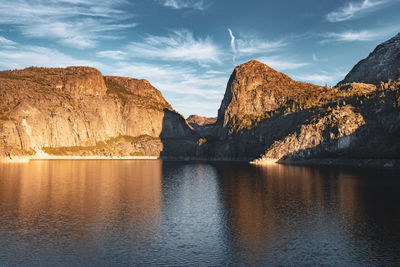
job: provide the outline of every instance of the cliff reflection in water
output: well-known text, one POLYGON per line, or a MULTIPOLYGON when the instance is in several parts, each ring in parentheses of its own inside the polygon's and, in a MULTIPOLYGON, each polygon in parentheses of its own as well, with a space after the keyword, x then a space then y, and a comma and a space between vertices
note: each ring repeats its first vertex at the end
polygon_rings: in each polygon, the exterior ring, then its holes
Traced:
MULTIPOLYGON (((154 237, 158 234, 160 225, 161 179, 162 161, 92 161, 34 161, 27 164, 10 164, 0 165, 0 221, 3 225, 1 229, 0 246, 4 248, 9 247, 11 256, 13 250, 17 250, 14 261, 42 263, 45 258, 37 258, 37 254, 48 257, 57 263, 93 262, 101 262, 100 254, 115 253, 107 250, 111 248, 117 253, 127 252, 131 246, 127 240, 137 240, 142 248, 154 243, 154 237)), ((5 251, 0 252, 0 262, 4 262, 2 255, 5 251)))
POLYGON ((337 170, 329 168, 301 167, 277 165, 267 165, 248 170, 240 168, 221 168, 221 180, 224 186, 230 184, 231 189, 224 194, 225 202, 230 213, 229 221, 234 235, 232 239, 238 248, 238 261, 245 262, 278 264, 294 263, 311 264, 328 263, 336 265, 351 264, 391 263, 400 261, 399 253, 400 237, 399 231, 400 211, 396 203, 400 203, 400 182, 396 173, 377 170, 337 170), (248 180, 250 174, 252 179, 248 180))
POLYGON ((259 167, 238 163, 211 163, 160 161, 34 161, 27 164, 0 164, 0 262, 6 265, 57 265, 61 264, 72 265, 80 264, 123 265, 137 263, 148 265, 169 264, 221 265, 228 264, 286 264, 290 265, 317 264, 347 265, 353 263, 364 265, 380 264, 393 265, 400 262, 400 211, 396 205, 400 202, 398 173, 372 170, 338 170, 323 168, 274 165, 259 167))

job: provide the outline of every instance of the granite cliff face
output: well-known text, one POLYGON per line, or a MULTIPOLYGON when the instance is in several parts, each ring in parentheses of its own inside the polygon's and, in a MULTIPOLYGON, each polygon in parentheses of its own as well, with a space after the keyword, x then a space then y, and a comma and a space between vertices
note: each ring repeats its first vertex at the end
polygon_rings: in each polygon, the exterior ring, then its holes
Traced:
POLYGON ((198 136, 189 126, 180 114, 175 112, 162 96, 160 92, 147 81, 120 77, 105 77, 96 69, 87 67, 49 68, 36 68, 32 67, 23 70, 5 71, 0 72, 0 148, 1 156, 28 155, 45 152, 58 155, 156 156, 173 157, 185 157, 195 153, 198 136), (170 142, 176 144, 178 138, 180 146, 171 150, 170 142))
POLYGON ((340 83, 341 84, 345 83, 360 82, 366 83, 377 84, 381 82, 386 82, 390 80, 395 81, 400 75, 400 33, 394 37, 387 41, 377 46, 373 52, 366 58, 357 63, 353 68, 340 83))
POLYGON ((251 61, 235 68, 228 83, 225 95, 218 113, 215 135, 207 140, 201 151, 210 157, 215 158, 253 160, 257 162, 276 161, 296 161, 313 158, 336 157, 361 158, 376 158, 395 159, 400 157, 400 109, 400 81, 389 82, 378 85, 359 83, 343 84, 337 87, 330 88, 294 81, 284 74, 277 72, 257 61, 251 61))
POLYGON ((208 144, 203 147, 204 153, 214 158, 239 159, 247 160, 259 157, 274 140, 290 132, 290 127, 298 120, 305 120, 304 116, 282 116, 288 113, 292 114, 295 110, 306 109, 322 100, 323 95, 329 95, 330 88, 313 85, 308 83, 298 82, 258 61, 253 60, 235 68, 228 82, 225 94, 218 112, 215 134, 208 144), (281 116, 285 121, 277 121, 281 116))
POLYGON ((220 128, 219 135, 224 135, 237 132, 249 126, 253 120, 266 114, 266 112, 274 111, 285 105, 292 103, 295 101, 300 102, 312 101, 310 95, 317 98, 320 93, 326 92, 328 88, 295 81, 286 75, 276 71, 264 64, 255 60, 252 60, 235 68, 228 82, 225 94, 218 112, 218 117, 217 124, 220 128))
POLYGON ((400 34, 390 40, 378 46, 368 58, 358 63, 338 86, 331 88, 296 81, 258 61, 252 60, 235 68, 230 78, 216 119, 192 115, 186 120, 173 110, 158 90, 147 81, 121 77, 105 77, 96 69, 85 67, 70 67, 63 69, 32 68, 0 72, 0 157, 10 157, 18 155, 30 155, 45 153, 57 155, 154 156, 168 158, 195 158, 237 160, 251 160, 260 163, 272 160, 283 162, 300 162, 306 160, 330 158, 375 160, 382 160, 386 166, 394 166, 400 162, 400 75, 399 70, 400 34))

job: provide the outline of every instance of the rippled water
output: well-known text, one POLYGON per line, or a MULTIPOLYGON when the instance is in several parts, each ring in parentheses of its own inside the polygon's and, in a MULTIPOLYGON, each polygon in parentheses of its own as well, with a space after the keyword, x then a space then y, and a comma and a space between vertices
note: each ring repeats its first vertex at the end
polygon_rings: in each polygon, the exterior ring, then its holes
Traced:
POLYGON ((0 164, 0 265, 24 265, 59 266, 96 265, 100 266, 153 265, 304 265, 327 264, 339 266, 352 265, 400 265, 400 176, 398 172, 371 170, 334 169, 310 167, 298 167, 274 165, 258 167, 240 163, 212 163, 157 161, 67 161, 34 161, 27 164, 0 164))

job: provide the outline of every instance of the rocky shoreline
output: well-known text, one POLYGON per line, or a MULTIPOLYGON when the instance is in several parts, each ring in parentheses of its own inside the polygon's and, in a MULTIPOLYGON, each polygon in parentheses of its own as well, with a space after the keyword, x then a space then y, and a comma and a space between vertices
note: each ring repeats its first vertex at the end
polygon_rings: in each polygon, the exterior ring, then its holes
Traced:
POLYGON ((162 158, 155 156, 55 156, 50 155, 46 156, 19 156, 8 158, 1 158, 0 163, 29 163, 30 161, 51 160, 162 160, 206 162, 225 162, 248 163, 257 166, 261 166, 273 164, 297 166, 321 166, 344 167, 371 168, 393 170, 400 170, 400 159, 354 159, 322 158, 318 158, 299 160, 260 159, 251 161, 230 159, 218 159, 196 158, 191 157, 185 158, 162 158))
POLYGON ((311 159, 295 160, 291 160, 265 159, 261 159, 250 162, 252 164, 260 166, 270 164, 275 164, 299 166, 322 166, 345 167, 351 167, 370 168, 389 169, 393 169, 400 170, 400 159, 365 159, 343 158, 313 158, 311 159))

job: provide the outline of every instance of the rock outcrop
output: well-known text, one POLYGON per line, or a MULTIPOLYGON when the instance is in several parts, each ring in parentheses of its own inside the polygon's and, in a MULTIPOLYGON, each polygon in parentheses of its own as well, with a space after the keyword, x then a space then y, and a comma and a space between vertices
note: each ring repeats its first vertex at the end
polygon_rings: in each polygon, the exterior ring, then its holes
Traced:
POLYGON ((175 157, 183 157, 193 155, 197 146, 198 134, 191 129, 182 116, 175 112, 163 97, 160 92, 147 81, 120 77, 103 77, 99 71, 93 68, 85 67, 51 68, 36 68, 32 67, 23 70, 5 71, 0 72, 0 156, 29 155, 44 151, 50 154, 127 156, 132 155, 175 157), (177 143, 178 138, 179 147, 169 151, 171 146, 169 142, 177 143))
POLYGON ((255 60, 252 60, 235 68, 228 82, 225 94, 218 112, 218 117, 217 124, 221 131, 218 133, 223 136, 230 133, 237 132, 247 127, 255 119, 262 116, 267 112, 274 111, 285 105, 292 103, 295 101, 308 104, 315 100, 318 101, 319 95, 327 91, 328 88, 302 82, 295 81, 286 75, 276 71, 264 64, 255 60))
POLYGON ((381 82, 393 81, 400 77, 400 33, 394 37, 387 41, 377 46, 373 52, 366 58, 357 63, 353 68, 339 84, 358 82, 365 83, 377 84, 381 82))
POLYGON ((301 160, 310 158, 333 157, 366 158, 400 158, 400 125, 400 97, 400 81, 383 83, 378 86, 371 84, 358 83, 344 84, 334 88, 322 87, 310 84, 294 81, 284 74, 277 72, 257 61, 251 61, 240 66, 236 67, 228 83, 225 95, 219 110, 215 133, 201 148, 203 154, 213 158, 253 160, 258 158, 258 162, 274 160, 301 160))
POLYGON ((190 115, 186 120, 189 124, 191 126, 203 137, 211 136, 213 133, 215 128, 215 124, 217 120, 217 118, 212 118, 204 117, 196 115, 190 115))

